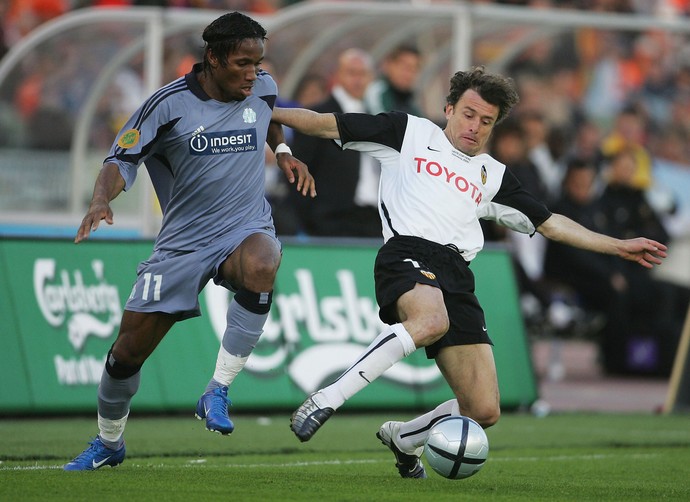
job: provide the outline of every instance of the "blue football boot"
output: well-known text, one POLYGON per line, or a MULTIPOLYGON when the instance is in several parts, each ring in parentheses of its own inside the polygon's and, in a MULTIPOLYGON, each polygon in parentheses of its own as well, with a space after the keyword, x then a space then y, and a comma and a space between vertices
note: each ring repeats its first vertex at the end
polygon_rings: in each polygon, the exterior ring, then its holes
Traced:
POLYGON ((125 457, 125 445, 123 444, 119 449, 115 450, 106 447, 102 442, 98 435, 94 440, 88 443, 91 445, 70 462, 62 468, 67 471, 89 471, 96 470, 104 466, 114 467, 122 463, 125 457))
POLYGON ((230 419, 228 413, 228 405, 232 403, 227 396, 228 387, 224 386, 203 394, 197 404, 195 416, 201 420, 205 419, 207 430, 219 433, 225 435, 232 433, 234 429, 234 424, 230 419))

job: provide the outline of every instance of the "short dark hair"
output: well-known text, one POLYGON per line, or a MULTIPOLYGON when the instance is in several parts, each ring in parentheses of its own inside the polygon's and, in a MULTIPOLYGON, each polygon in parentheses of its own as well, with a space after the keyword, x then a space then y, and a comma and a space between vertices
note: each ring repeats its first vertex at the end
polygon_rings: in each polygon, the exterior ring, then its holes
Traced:
POLYGON ((204 58, 203 62, 204 70, 210 70, 210 65, 207 54, 211 51, 218 59, 221 66, 225 67, 229 54, 234 53, 243 41, 249 39, 255 39, 266 40, 267 31, 257 22, 251 18, 238 12, 232 12, 221 16, 209 24, 204 30, 202 36, 205 43, 204 50, 204 58))
POLYGON ((567 173, 585 169, 589 169, 596 170, 595 164, 591 161, 587 159, 580 157, 575 156, 567 161, 566 168, 566 173, 567 173))
POLYGON ((406 44, 403 44, 398 46, 386 55, 385 60, 394 60, 404 54, 412 54, 421 59, 421 54, 419 50, 415 46, 406 44))
POLYGON ((515 83, 512 78, 486 72, 483 66, 477 66, 468 71, 458 71, 450 79, 450 91, 446 99, 446 103, 454 106, 469 88, 475 91, 487 102, 498 107, 499 111, 496 123, 500 123, 509 113, 512 108, 519 102, 519 98, 515 83))

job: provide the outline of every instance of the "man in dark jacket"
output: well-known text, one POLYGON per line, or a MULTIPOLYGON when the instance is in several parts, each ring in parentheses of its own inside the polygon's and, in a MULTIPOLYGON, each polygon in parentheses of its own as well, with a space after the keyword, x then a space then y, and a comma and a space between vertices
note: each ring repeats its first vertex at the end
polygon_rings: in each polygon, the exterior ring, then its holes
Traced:
MULTIPOLYGON (((367 155, 352 150, 344 152, 333 141, 295 133, 292 148, 294 154, 308 166, 318 187, 318 196, 305 204, 295 192, 291 204, 295 203, 302 232, 313 236, 368 237, 381 237, 381 223, 377 208, 379 169, 378 163, 367 155)), ((319 112, 365 112, 364 94, 373 77, 373 62, 367 53, 358 49, 348 49, 340 55, 333 79, 333 85, 329 98, 312 108, 319 112)))

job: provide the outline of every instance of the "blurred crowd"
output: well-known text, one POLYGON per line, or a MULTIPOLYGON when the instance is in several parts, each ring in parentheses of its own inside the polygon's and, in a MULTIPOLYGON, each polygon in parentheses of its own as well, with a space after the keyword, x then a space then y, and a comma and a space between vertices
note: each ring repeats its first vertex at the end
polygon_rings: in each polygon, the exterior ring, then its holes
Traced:
MULTIPOLYGON (((0 0, 0 58, 11 44, 42 23, 72 10, 89 7, 157 6, 162 7, 232 10, 267 14, 292 4, 307 0, 0 0)), ((690 0, 509 0, 468 0, 469 3, 482 4, 496 4, 556 9, 571 9, 604 12, 633 13, 671 17, 676 16, 690 16, 690 0)), ((428 3, 447 3, 453 0, 428 0, 428 3)))
MULTIPOLYGON (((503 70, 517 82, 521 100, 509 119, 495 130, 488 152, 511 168, 524 185, 552 208, 595 230, 623 238, 641 235, 669 244, 671 251, 690 247, 690 40, 687 36, 659 31, 624 32, 579 28, 548 39, 536 40, 503 70)), ((604 367, 612 372, 668 373, 690 297, 688 271, 678 271, 678 281, 660 278, 646 270, 611 258, 548 243, 538 235, 524 236, 486 224, 486 240, 506 243, 513 253, 525 313, 529 328, 562 336, 580 334, 599 340, 604 367)), ((319 194, 315 202, 297 200, 274 165, 267 170, 267 194, 273 205, 279 235, 343 237, 380 237, 380 223, 376 209, 377 173, 371 158, 352 152, 345 156, 331 143, 287 133, 295 156, 306 161, 315 177, 319 194)), ((382 111, 395 109, 425 116, 417 83, 426 57, 412 45, 399 47, 376 63, 365 48, 353 47, 341 53, 334 71, 312 68, 290 96, 281 96, 279 105, 307 107, 323 111, 382 111)), ((4 49, 42 23, 69 10, 91 6, 149 5, 271 12, 293 2, 275 0, 0 0, 4 49)), ((69 95, 82 92, 73 78, 68 89, 50 83, 71 66, 84 63, 45 53, 34 75, 17 85, 14 98, 21 114, 36 115, 35 130, 51 122, 45 148, 68 148, 69 136, 60 141, 59 131, 69 132, 69 125, 54 127, 63 117, 37 115, 42 100, 60 91, 61 108, 69 106, 69 95)), ((474 1, 480 3, 528 5, 534 8, 564 8, 678 17, 690 15, 690 0, 567 0, 474 1)), ((93 131, 91 142, 108 146, 120 123, 111 117, 125 117, 144 97, 140 67, 134 64, 129 72, 121 72, 108 101, 100 104, 107 128, 93 131)), ((187 72, 199 49, 183 39, 171 42, 166 57, 166 82, 187 72)), ((474 48, 474 64, 490 64, 497 41, 479 41, 474 48)), ((521 28, 505 31, 499 43, 505 44, 521 34, 521 28)), ((264 67, 281 84, 269 54, 264 67)), ((426 118, 440 120, 430 112, 426 118)))

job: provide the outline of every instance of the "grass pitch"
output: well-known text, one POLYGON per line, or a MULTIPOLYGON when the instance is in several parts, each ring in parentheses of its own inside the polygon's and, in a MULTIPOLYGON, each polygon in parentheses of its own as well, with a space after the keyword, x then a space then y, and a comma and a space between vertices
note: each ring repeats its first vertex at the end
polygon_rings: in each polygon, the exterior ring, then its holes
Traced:
POLYGON ((465 480, 451 481, 440 477, 428 468, 428 480, 404 480, 398 477, 392 454, 373 436, 382 422, 392 419, 408 419, 410 415, 396 413, 369 415, 337 413, 310 442, 301 444, 288 429, 288 414, 268 417, 235 416, 236 432, 226 437, 206 432, 202 423, 190 417, 152 417, 131 415, 127 430, 127 458, 121 466, 82 473, 61 471, 61 466, 82 451, 96 431, 96 420, 91 418, 0 419, 0 501, 208 501, 222 500, 241 501, 445 501, 472 500, 539 501, 584 500, 611 501, 690 500, 690 416, 567 414, 541 418, 520 414, 505 414, 498 425, 487 431, 491 447, 488 461, 479 473, 465 480))

